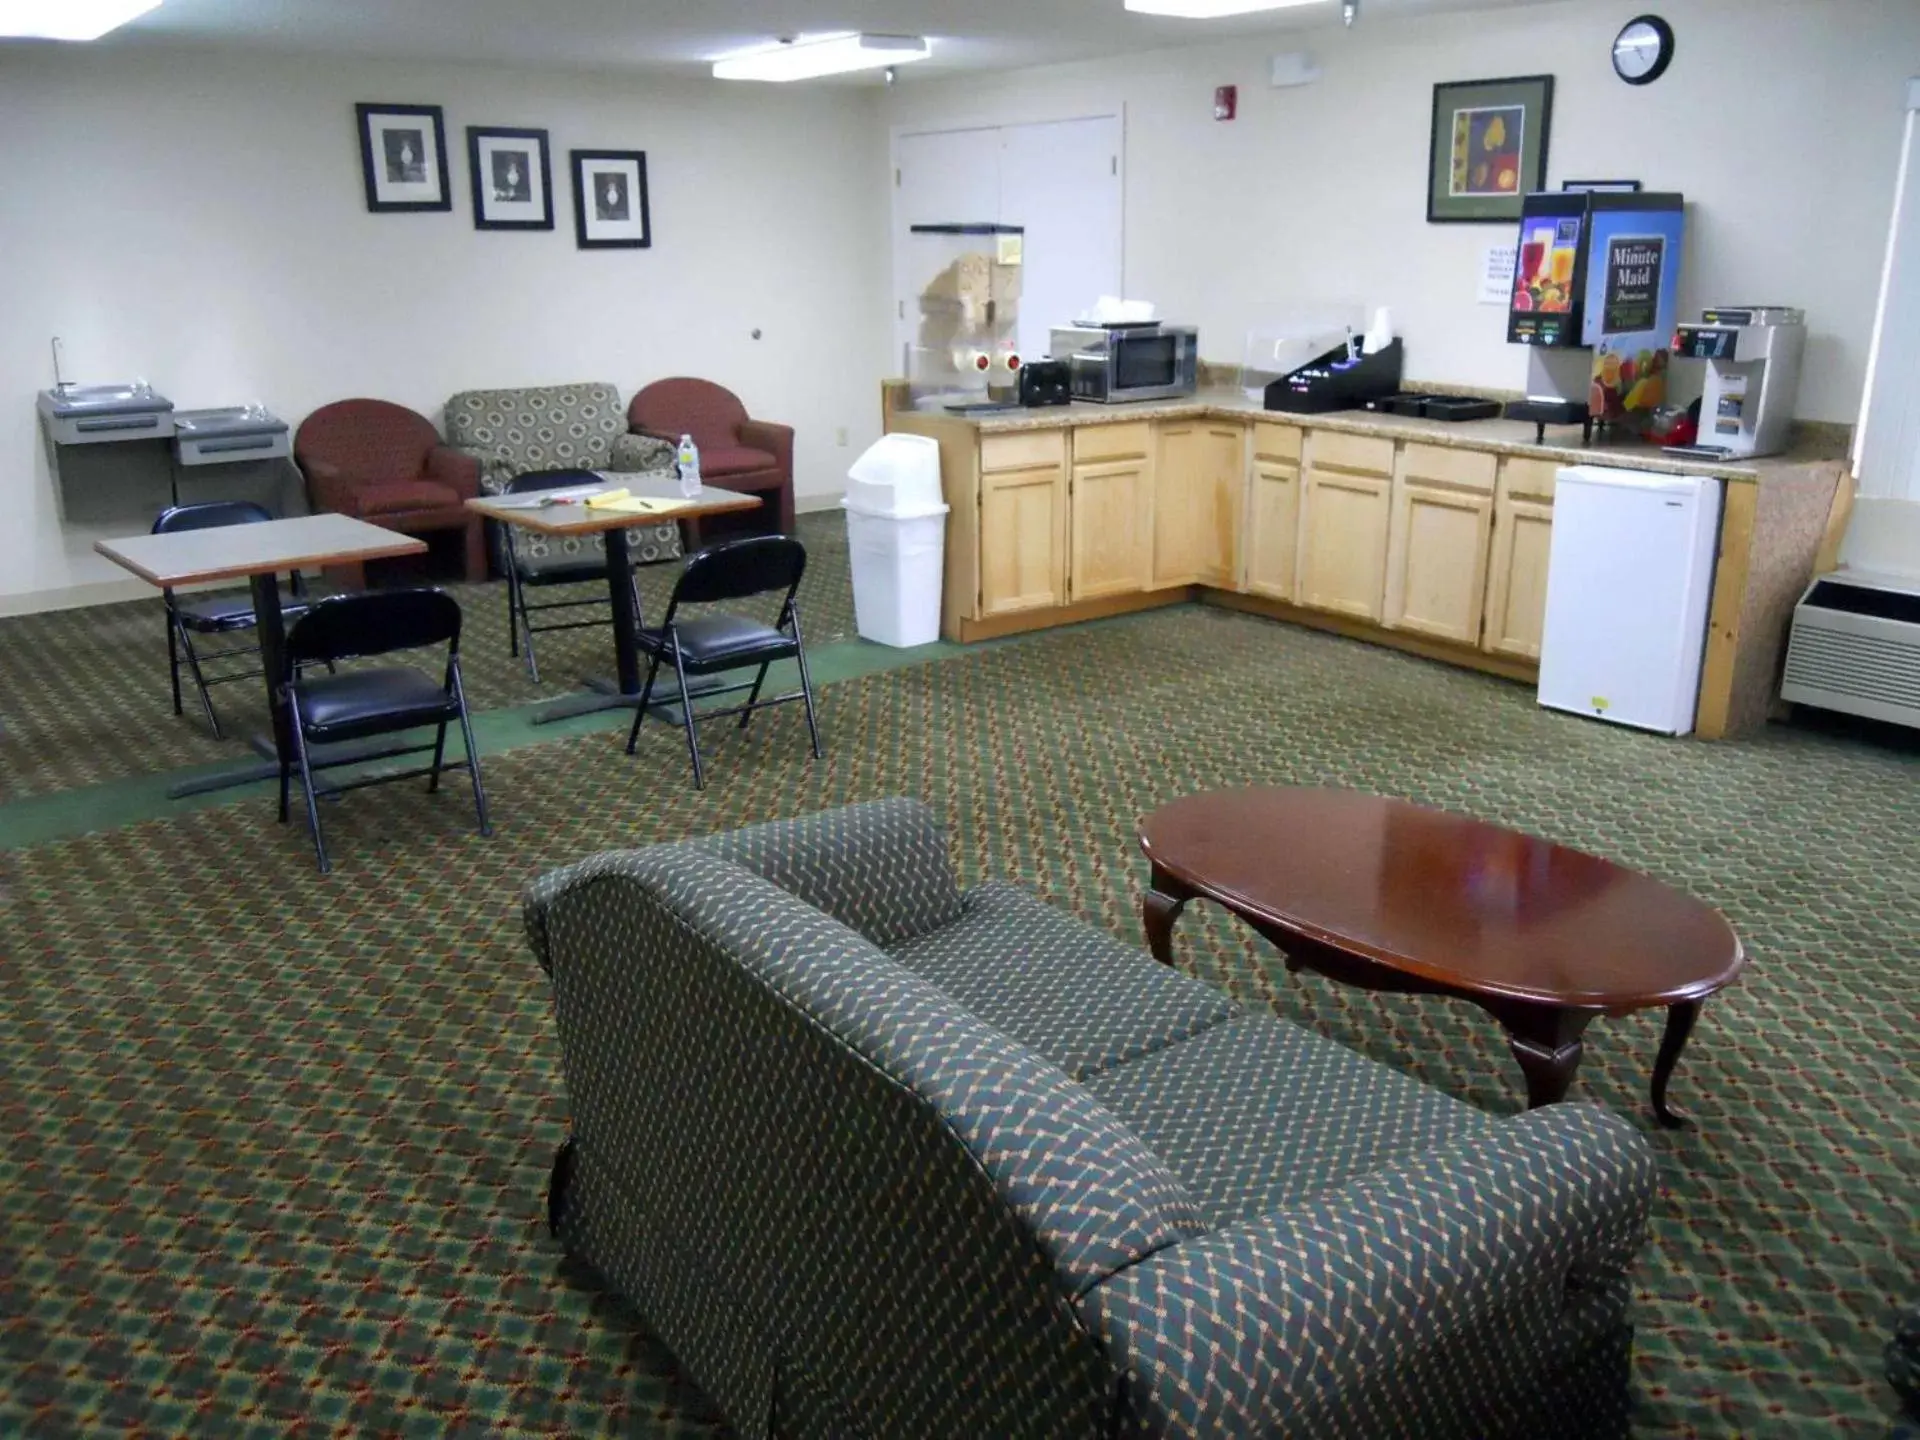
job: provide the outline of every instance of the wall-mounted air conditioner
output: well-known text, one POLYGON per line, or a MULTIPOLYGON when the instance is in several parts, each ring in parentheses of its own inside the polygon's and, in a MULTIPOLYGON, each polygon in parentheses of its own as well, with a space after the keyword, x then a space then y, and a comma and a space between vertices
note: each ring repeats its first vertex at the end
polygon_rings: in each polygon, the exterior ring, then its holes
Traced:
POLYGON ((1784 700, 1920 728, 1920 579, 1845 570, 1816 581, 1796 607, 1781 693, 1784 700))

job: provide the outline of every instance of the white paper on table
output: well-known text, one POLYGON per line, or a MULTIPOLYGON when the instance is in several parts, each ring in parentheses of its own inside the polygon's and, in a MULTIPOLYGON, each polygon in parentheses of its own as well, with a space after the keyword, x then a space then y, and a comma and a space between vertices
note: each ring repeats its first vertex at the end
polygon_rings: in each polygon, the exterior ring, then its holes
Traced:
POLYGON ((1518 251, 1517 244, 1492 244, 1485 248, 1480 273, 1478 303, 1488 305, 1509 305, 1513 293, 1518 251))

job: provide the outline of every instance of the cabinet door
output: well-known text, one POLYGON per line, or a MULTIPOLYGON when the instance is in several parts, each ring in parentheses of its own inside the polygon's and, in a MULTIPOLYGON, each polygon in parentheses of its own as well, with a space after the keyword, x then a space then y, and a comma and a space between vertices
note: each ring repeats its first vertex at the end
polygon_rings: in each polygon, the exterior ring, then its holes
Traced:
POLYGON ((1453 490, 1404 480, 1395 486, 1384 619, 1386 625, 1474 647, 1480 641, 1494 503, 1492 494, 1453 490))
POLYGON ((1155 426, 1153 537, 1151 585, 1155 588, 1192 583, 1197 576, 1197 530, 1192 499, 1200 463, 1202 425, 1197 422, 1174 422, 1155 426))
POLYGON ((1390 524, 1391 482, 1388 478, 1309 470, 1304 486, 1300 560, 1300 604, 1378 623, 1383 613, 1387 549, 1390 524))
POLYGON ((1242 425, 1224 422, 1174 422, 1158 426, 1154 482, 1154 549, 1152 579, 1154 588, 1199 583, 1229 587, 1236 576, 1236 542, 1245 469, 1246 430, 1242 425))
POLYGON ((981 479, 980 523, 981 614, 983 618, 1065 604, 1066 472, 1062 464, 984 473, 981 479))
POLYGON ((1298 591, 1300 604, 1378 623, 1383 615, 1395 445, 1389 440, 1319 430, 1308 435, 1302 493, 1298 569, 1298 591))
POLYGON ((1491 653, 1535 661, 1539 659, 1544 622, 1553 507, 1540 501, 1502 496, 1496 507, 1488 583, 1483 648, 1491 653))
POLYGON ((1290 602, 1296 598, 1296 559, 1299 546, 1300 471, 1296 465, 1287 462, 1255 458, 1248 507, 1245 588, 1248 592, 1290 602))
POLYGON ((1112 595, 1137 593, 1151 587, 1153 546, 1150 472, 1145 457, 1075 466, 1072 477, 1069 522, 1069 600, 1076 602, 1112 595))
POLYGON ((1238 546, 1247 480, 1247 429, 1242 424, 1213 422, 1204 429, 1201 442, 1201 481, 1198 493, 1196 560, 1198 582, 1227 589, 1234 585, 1238 572, 1238 546))

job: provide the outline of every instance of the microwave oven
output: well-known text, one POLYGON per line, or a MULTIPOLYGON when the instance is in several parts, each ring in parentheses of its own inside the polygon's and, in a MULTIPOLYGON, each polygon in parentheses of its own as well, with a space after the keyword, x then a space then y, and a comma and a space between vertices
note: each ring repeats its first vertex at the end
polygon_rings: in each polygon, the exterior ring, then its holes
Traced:
POLYGON ((1140 324, 1084 325, 1057 328, 1051 331, 1051 357, 1069 364, 1072 399, 1106 404, 1172 398, 1193 394, 1198 386, 1197 329, 1149 322, 1140 324))

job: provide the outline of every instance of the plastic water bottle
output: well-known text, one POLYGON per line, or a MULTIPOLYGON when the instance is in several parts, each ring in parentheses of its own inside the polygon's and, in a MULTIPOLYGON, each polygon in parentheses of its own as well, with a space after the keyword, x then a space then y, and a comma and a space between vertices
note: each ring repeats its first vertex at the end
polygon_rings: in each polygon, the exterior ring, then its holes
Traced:
POLYGON ((676 466, 682 495, 686 497, 696 496, 701 488, 700 463, 698 448, 690 434, 683 434, 679 441, 676 459, 676 466))

